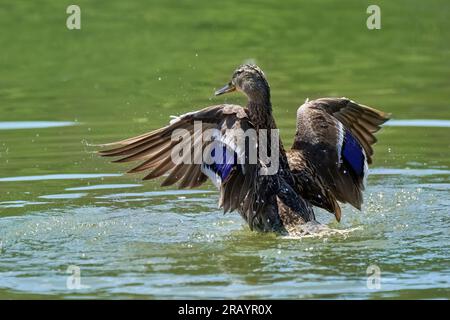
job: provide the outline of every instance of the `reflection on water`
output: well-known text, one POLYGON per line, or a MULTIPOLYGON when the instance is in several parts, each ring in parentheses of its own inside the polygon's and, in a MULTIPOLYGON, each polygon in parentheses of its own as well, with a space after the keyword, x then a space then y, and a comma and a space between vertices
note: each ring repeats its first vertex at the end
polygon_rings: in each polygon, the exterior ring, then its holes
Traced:
POLYGON ((204 190, 168 190, 166 191, 155 191, 151 192, 131 193, 118 193, 102 196, 96 197, 100 199, 118 198, 139 197, 152 197, 168 195, 182 195, 210 193, 212 191, 204 190))
POLYGON ((94 190, 112 189, 129 188, 139 187, 143 185, 141 184, 106 184, 100 185, 102 184, 98 185, 93 185, 89 186, 79 187, 66 188, 65 190, 70 191, 80 191, 87 190, 85 191, 94 190))
POLYGON ((25 206, 32 205, 36 205, 47 204, 48 202, 27 201, 25 201, 21 200, 18 200, 14 201, 6 201, 0 202, 0 208, 21 208, 25 206))
POLYGON ((421 119, 413 119, 409 120, 389 120, 384 126, 406 127, 438 127, 449 128, 450 126, 450 120, 441 120, 421 119))
POLYGON ((416 176, 420 176, 441 175, 450 175, 450 170, 432 169, 407 169, 385 168, 373 168, 369 170, 369 171, 371 175, 397 175, 416 176))
POLYGON ((26 176, 8 177, 0 178, 0 182, 6 182, 29 181, 35 181, 52 180, 56 180, 79 179, 91 179, 95 178, 114 177, 121 176, 121 174, 51 174, 49 175, 30 176, 26 176))
POLYGON ((45 195, 39 196, 39 198, 46 199, 77 199, 83 197, 87 195, 87 193, 70 193, 66 194, 61 194, 45 195))
POLYGON ((63 127, 76 125, 79 124, 75 122, 63 121, 9 121, 7 122, 0 122, 0 130, 5 130, 28 129, 51 128, 58 127, 63 127))

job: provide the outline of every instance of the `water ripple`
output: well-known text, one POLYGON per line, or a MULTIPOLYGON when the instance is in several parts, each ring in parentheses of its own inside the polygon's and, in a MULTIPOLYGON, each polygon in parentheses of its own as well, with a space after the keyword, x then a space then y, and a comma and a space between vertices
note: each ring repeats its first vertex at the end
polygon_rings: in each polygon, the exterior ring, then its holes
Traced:
POLYGON ((81 198, 87 195, 87 193, 70 193, 68 194, 56 194, 39 196, 39 198, 46 199, 76 199, 81 198))
POLYGON ((413 127, 450 127, 450 120, 445 120, 423 119, 411 119, 409 120, 391 120, 387 122, 384 126, 413 127))
POLYGON ((441 175, 448 175, 450 174, 450 170, 430 169, 419 169, 399 168, 374 168, 369 170, 370 175, 397 175, 416 176, 420 176, 441 175))
POLYGON ((106 184, 102 185, 93 185, 89 186, 79 187, 66 188, 65 190, 70 191, 76 191, 95 190, 113 189, 128 188, 139 187, 143 185, 141 184, 106 184))
POLYGON ((214 192, 215 191, 207 190, 169 190, 165 191, 155 191, 136 193, 119 193, 101 196, 96 197, 96 198, 101 199, 122 198, 133 197, 146 197, 151 196, 180 195, 201 194, 214 192))
POLYGON ((7 130, 26 129, 47 128, 60 127, 64 127, 77 125, 80 123, 68 121, 8 121, 6 122, 0 122, 0 130, 7 130))
POLYGON ((56 180, 79 179, 101 178, 104 177, 117 177, 123 174, 49 174, 47 175, 25 176, 8 177, 0 178, 0 182, 4 182, 27 181, 35 181, 56 180))

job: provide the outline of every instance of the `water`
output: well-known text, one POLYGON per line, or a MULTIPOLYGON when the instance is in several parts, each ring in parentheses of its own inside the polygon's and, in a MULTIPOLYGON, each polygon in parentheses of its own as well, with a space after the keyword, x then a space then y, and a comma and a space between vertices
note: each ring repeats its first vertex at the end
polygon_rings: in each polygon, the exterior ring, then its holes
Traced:
POLYGON ((6 122, 0 122, 0 130, 4 130, 27 129, 48 128, 57 127, 61 127, 74 125, 76 124, 75 122, 65 121, 10 121, 6 122))
POLYGON ((369 31, 365 28, 366 2, 305 1, 222 3, 219 8, 207 1, 161 1, 109 2, 107 7, 91 1, 77 1, 82 10, 82 31, 70 31, 65 28, 65 5, 51 1, 23 2, 0 3, 0 69, 0 298, 399 298, 449 298, 450 188, 450 83, 448 59, 450 55, 450 6, 448 1, 382 1, 382 30, 369 31), (340 225, 328 213, 318 210, 318 219, 329 227, 342 230, 357 229, 347 234, 315 238, 286 238, 250 232, 237 214, 222 215, 216 204, 218 196, 211 183, 193 191, 159 187, 157 182, 142 182, 139 175, 123 175, 128 165, 112 164, 96 156, 89 144, 108 142, 147 131, 167 123, 168 117, 220 102, 245 103, 239 95, 212 98, 213 90, 225 84, 235 66, 247 59, 255 59, 265 71, 271 83, 274 111, 286 146, 291 143, 295 127, 295 110, 308 97, 343 96, 394 113, 379 135, 362 213, 345 205, 340 225), (381 289, 368 289, 366 269, 373 264, 381 270, 381 289), (81 271, 81 285, 77 290, 66 283, 74 267, 81 271))

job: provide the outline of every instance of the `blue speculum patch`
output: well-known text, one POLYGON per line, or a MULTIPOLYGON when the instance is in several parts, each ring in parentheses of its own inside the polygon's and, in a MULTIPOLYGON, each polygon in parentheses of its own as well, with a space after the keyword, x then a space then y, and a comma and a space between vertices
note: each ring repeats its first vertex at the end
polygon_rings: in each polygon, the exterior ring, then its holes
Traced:
POLYGON ((237 162, 237 154, 229 149, 224 145, 218 145, 212 149, 211 154, 212 159, 214 160, 212 164, 206 166, 208 167, 221 177, 222 182, 223 180, 224 182, 237 162))
POLYGON ((350 131, 346 130, 343 145, 342 151, 342 155, 344 159, 349 165, 356 175, 361 176, 364 174, 364 163, 365 159, 364 157, 363 150, 360 144, 353 136, 350 131))

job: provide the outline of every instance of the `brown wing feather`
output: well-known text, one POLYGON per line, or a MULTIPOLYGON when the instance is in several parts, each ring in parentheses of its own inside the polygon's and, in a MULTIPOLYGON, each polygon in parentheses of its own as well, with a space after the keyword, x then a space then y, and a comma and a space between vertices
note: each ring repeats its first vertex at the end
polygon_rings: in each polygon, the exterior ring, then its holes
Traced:
POLYGON ((374 134, 380 130, 383 123, 389 120, 390 114, 375 109, 355 102, 346 98, 323 98, 309 102, 314 104, 315 108, 319 108, 330 114, 340 121, 345 127, 351 131, 362 145, 366 154, 368 164, 372 163, 373 150, 371 146, 377 141, 374 134))
POLYGON ((290 160, 291 169, 298 172, 298 182, 303 185, 305 196, 311 201, 317 201, 313 203, 335 213, 336 217, 340 216, 340 210, 335 201, 348 202, 360 210, 362 202, 362 193, 364 189, 363 178, 354 175, 341 163, 338 146, 340 137, 344 128, 350 131, 364 149, 368 165, 372 163, 373 150, 372 145, 378 141, 374 134, 380 130, 382 124, 389 119, 389 114, 357 103, 345 98, 322 98, 307 102, 298 109, 297 116, 297 131, 292 149, 297 150, 303 159, 295 161, 290 160), (313 200, 314 192, 318 192, 322 196, 328 197, 330 203, 313 200), (314 179, 313 186, 306 184, 309 179, 314 179), (305 172, 305 167, 312 168, 312 173, 305 172))
MULTIPOLYGON (((202 135, 194 132, 195 128, 194 121, 202 121, 202 131, 214 128, 223 132, 227 129, 239 129, 246 130, 253 127, 247 117, 246 110, 238 105, 219 105, 209 107, 198 111, 189 113, 174 120, 167 126, 148 133, 102 146, 116 146, 112 149, 100 151, 100 155, 108 157, 123 157, 114 161, 119 162, 144 161, 127 172, 134 172, 149 171, 143 179, 152 179, 167 175, 161 185, 168 186, 178 183, 178 188, 194 188, 205 182, 208 178, 201 170, 201 164, 195 163, 191 164, 183 163, 177 164, 172 161, 171 152, 175 146, 182 147, 181 141, 188 143, 186 139, 181 139, 177 141, 172 141, 172 133, 178 129, 187 130, 186 136, 197 137, 191 146, 191 152, 184 155, 184 161, 194 153, 194 157, 200 156, 206 146, 202 139, 202 135), (202 148, 193 148, 198 143, 202 144, 202 148)), ((221 205, 225 212, 239 209, 241 213, 252 209, 252 204, 247 202, 255 200, 250 195, 255 189, 254 177, 259 167, 249 164, 243 164, 243 170, 233 170, 226 182, 220 187, 221 195, 221 205)))

